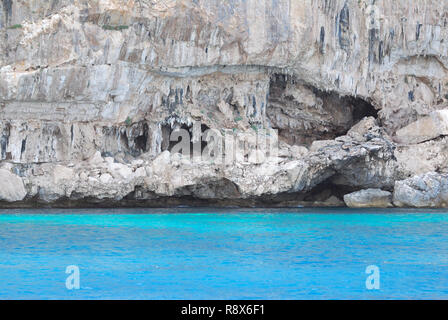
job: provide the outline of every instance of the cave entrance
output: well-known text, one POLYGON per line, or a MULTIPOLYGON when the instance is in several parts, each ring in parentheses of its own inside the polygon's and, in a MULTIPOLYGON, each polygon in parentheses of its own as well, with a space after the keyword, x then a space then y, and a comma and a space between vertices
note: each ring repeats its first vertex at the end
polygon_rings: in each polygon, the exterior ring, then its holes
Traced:
POLYGON ((117 154, 122 153, 133 157, 137 157, 148 151, 150 147, 149 142, 149 125, 144 121, 131 124, 116 126, 102 126, 102 132, 104 139, 101 152, 103 156, 113 157, 117 154))
POLYGON ((366 117, 373 117, 378 120, 378 110, 368 101, 361 98, 355 97, 347 97, 344 99, 346 99, 348 103, 354 106, 353 113, 353 121, 355 125, 357 123, 366 117))
POLYGON ((143 125, 142 132, 138 136, 134 138, 134 145, 136 150, 141 153, 144 153, 148 151, 148 143, 149 131, 149 127, 147 123, 144 123, 143 125))
POLYGON ((378 112, 371 102, 359 97, 347 96, 341 96, 334 91, 326 92, 289 76, 275 74, 271 77, 268 101, 267 116, 273 128, 278 130, 280 139, 291 145, 299 145, 310 146, 314 140, 332 140, 347 133, 353 126, 365 117, 371 116, 378 119, 378 112))
POLYGON ((332 181, 334 177, 330 177, 317 185, 313 188, 305 195, 303 200, 311 202, 320 201, 322 202, 327 200, 332 196, 337 198, 343 202, 344 195, 357 191, 357 189, 351 186, 341 185, 336 184, 332 181))

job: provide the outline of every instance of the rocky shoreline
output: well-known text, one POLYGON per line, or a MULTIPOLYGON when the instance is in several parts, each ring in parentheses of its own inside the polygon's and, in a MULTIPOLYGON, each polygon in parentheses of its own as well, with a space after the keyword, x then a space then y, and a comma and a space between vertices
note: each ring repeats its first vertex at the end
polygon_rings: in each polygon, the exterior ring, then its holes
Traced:
POLYGON ((172 206, 309 207, 318 206, 448 208, 448 51, 446 15, 448 3, 432 1, 393 2, 364 0, 272 1, 165 0, 25 1, 2 0, 0 6, 0 207, 168 207, 172 206), (206 132, 219 132, 223 156, 214 159, 197 157, 194 151, 216 155, 206 132), (276 145, 276 153, 259 144, 260 139, 276 145), (185 134, 191 140, 179 151, 177 143, 185 134), (236 141, 239 151, 235 152, 231 141, 236 141), (230 154, 231 162, 221 161, 230 154))
POLYGON ((312 144, 310 148, 292 148, 284 143, 275 158, 266 158, 261 162, 235 162, 228 164, 193 159, 178 153, 163 152, 153 159, 142 156, 129 163, 121 163, 110 157, 103 158, 99 152, 86 161, 74 164, 40 164, 25 166, 4 162, 0 166, 0 201, 0 207, 86 207, 99 206, 106 207, 135 206, 160 207, 188 205, 186 206, 292 207, 347 206, 355 208, 381 208, 394 207, 439 208, 448 206, 448 176, 434 172, 402 180, 395 180, 400 170, 394 153, 396 148, 372 118, 364 118, 345 135, 332 140, 318 141, 312 144), (381 163, 381 175, 376 174, 381 163), (368 190, 362 186, 372 186, 368 190), (381 186, 384 190, 375 187, 381 186))

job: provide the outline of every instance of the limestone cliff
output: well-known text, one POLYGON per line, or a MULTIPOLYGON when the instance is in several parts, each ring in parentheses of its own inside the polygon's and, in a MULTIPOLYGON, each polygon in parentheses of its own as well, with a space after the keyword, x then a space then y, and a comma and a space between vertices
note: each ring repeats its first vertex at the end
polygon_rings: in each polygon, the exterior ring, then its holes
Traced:
MULTIPOLYGON (((62 0, 39 1, 0 0, 0 206, 58 205, 62 206, 107 205, 262 205, 266 206, 343 205, 344 196, 365 189, 402 190, 392 195, 396 206, 419 206, 407 198, 402 186, 412 177, 413 191, 429 172, 443 182, 448 172, 448 2, 425 0, 147 0, 62 0), (172 135, 182 129, 192 134, 192 146, 199 143, 202 152, 207 147, 200 134, 216 128, 223 136, 241 137, 244 145, 240 161, 225 164, 218 161, 198 161, 175 152, 172 135), (278 154, 251 161, 251 156, 258 154, 250 140, 271 129, 278 133, 272 140, 279 145, 278 154)), ((446 201, 433 200, 421 206, 446 206, 446 201)))

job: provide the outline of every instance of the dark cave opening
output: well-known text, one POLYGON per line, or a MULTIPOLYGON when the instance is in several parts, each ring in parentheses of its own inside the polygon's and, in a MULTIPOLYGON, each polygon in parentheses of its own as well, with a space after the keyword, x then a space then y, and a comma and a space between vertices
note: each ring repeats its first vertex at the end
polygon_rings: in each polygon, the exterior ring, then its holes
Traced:
POLYGON ((305 201, 320 201, 322 202, 327 200, 333 196, 337 198, 343 202, 344 195, 354 192, 358 190, 354 187, 343 185, 338 185, 333 182, 333 177, 330 177, 317 185, 308 192, 303 199, 305 201))
POLYGON ((133 157, 137 157, 149 150, 150 146, 150 133, 149 124, 144 121, 139 121, 141 122, 117 126, 102 126, 102 132, 104 139, 101 148, 101 153, 103 156, 112 157, 121 153, 133 157))
POLYGON ((368 117, 373 117, 378 120, 378 110, 368 101, 358 97, 347 97, 348 102, 354 106, 353 113, 353 118, 354 124, 355 124, 362 120, 363 118, 368 117))
POLYGON ((149 127, 147 123, 144 123, 142 128, 143 132, 138 136, 135 139, 134 137, 134 141, 135 149, 136 149, 142 153, 148 151, 148 147, 147 142, 148 144, 149 131, 149 127))
POLYGON ((181 135, 176 137, 172 134, 177 130, 181 129, 188 133, 189 139, 189 143, 190 156, 193 156, 194 149, 196 148, 202 152, 203 152, 207 145, 207 143, 204 139, 204 133, 210 129, 207 125, 201 124, 201 131, 199 141, 194 141, 193 125, 181 124, 176 126, 176 128, 172 128, 170 124, 163 124, 162 127, 162 139, 161 148, 162 152, 167 150, 172 152, 176 145, 180 143, 182 139, 181 135))
POLYGON ((292 192, 285 192, 259 197, 251 198, 251 200, 255 206, 270 207, 294 207, 298 205, 309 207, 318 206, 327 206, 331 203, 335 203, 334 206, 344 206, 344 195, 360 190, 358 188, 346 185, 342 185, 334 183, 334 176, 330 176, 330 177, 319 183, 310 190, 306 191, 292 192), (337 198, 337 202, 336 200, 331 198, 337 198))
POLYGON ((280 139, 291 145, 301 145, 308 146, 317 140, 332 140, 347 133, 353 126, 365 117, 373 117, 378 119, 378 112, 371 102, 360 97, 348 96, 341 96, 335 91, 324 91, 288 75, 280 74, 275 74, 271 76, 268 100, 267 116, 273 128, 278 130, 280 139))

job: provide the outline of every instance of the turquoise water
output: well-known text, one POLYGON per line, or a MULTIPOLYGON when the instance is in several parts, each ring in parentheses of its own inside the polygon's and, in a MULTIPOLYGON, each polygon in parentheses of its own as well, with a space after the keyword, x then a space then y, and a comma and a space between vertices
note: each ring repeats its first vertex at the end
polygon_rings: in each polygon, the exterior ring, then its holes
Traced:
POLYGON ((187 209, 166 210, 122 209, 103 210, 0 210, 0 299, 414 299, 448 299, 448 213, 443 211, 356 211, 345 209, 283 210, 203 210, 197 213, 187 209), (380 290, 366 289, 366 268, 370 265, 377 265, 380 271, 380 290), (80 290, 66 289, 66 268, 70 265, 78 266, 80 271, 80 290))

